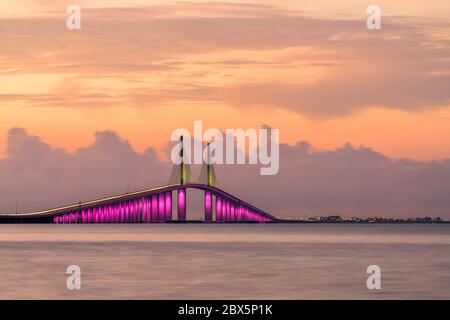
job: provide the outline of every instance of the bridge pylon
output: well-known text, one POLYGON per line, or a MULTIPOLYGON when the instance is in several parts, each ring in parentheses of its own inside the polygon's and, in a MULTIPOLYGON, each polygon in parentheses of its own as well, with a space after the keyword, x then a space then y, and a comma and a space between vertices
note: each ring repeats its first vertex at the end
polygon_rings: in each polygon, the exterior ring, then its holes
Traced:
MULTIPOLYGON (((192 174, 191 169, 188 162, 186 164, 185 157, 186 155, 184 150, 185 146, 183 141, 184 137, 180 135, 179 141, 180 151, 179 149, 180 164, 173 164, 172 171, 169 180, 169 184, 178 184, 181 186, 191 183, 192 178, 192 174)), ((186 188, 182 187, 177 189, 177 216, 179 221, 186 221, 186 188)))
MULTIPOLYGON (((206 151, 207 153, 207 159, 203 162, 201 171, 199 177, 199 183, 203 183, 209 186, 217 187, 217 181, 213 165, 213 162, 211 158, 210 147, 210 143, 208 143, 206 151)), ((204 199, 204 203, 205 221, 212 222, 213 220, 213 194, 209 191, 205 191, 204 199)))
POLYGON ((197 180, 197 183, 205 184, 210 186, 217 187, 217 180, 213 164, 213 160, 211 159, 210 148, 210 143, 208 143, 207 146, 206 150, 207 154, 207 158, 205 162, 203 160, 201 170, 197 180))
MULTIPOLYGON (((181 160, 179 181, 180 185, 184 185, 190 182, 190 169, 188 165, 184 161, 184 150, 183 135, 180 138, 181 149, 180 147, 180 154, 181 160)), ((180 188, 177 192, 177 205, 178 217, 178 221, 186 221, 186 188, 180 188)))

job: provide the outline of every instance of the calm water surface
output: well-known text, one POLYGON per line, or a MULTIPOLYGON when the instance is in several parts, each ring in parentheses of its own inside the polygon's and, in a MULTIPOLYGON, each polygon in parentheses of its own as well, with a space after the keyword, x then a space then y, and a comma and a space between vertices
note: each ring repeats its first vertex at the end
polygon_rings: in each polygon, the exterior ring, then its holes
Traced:
POLYGON ((251 299, 450 299, 450 225, 277 225, 0 225, 0 299, 251 299), (66 267, 74 264, 80 266, 82 274, 82 290, 68 290, 66 286, 66 267), (368 290, 366 286, 366 268, 370 265, 379 265, 382 272, 382 290, 368 290))

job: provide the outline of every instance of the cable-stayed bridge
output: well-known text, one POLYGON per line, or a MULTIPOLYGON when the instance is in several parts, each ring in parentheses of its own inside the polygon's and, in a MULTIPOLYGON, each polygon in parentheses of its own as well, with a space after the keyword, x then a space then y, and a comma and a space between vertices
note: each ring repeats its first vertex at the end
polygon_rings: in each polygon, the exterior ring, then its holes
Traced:
MULTIPOLYGON (((179 165, 175 166, 171 175, 171 180, 179 180, 164 186, 93 200, 46 210, 24 213, 0 213, 0 223, 46 223, 69 224, 112 223, 158 223, 181 222, 189 221, 186 216, 188 203, 187 194, 187 189, 196 189, 204 192, 204 222, 231 223, 241 223, 245 222, 264 223, 277 221, 274 217, 260 209, 217 187, 217 181, 212 164, 204 164, 201 171, 199 180, 206 180, 201 183, 190 183, 190 170, 188 165, 183 162, 179 165), (173 213, 176 208, 176 215, 173 213)), ((181 157, 184 152, 181 148, 181 157)))

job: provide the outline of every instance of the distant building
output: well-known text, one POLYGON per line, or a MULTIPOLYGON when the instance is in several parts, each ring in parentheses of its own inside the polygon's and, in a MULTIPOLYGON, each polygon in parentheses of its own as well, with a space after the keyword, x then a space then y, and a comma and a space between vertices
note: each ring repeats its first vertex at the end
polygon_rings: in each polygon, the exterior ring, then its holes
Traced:
POLYGON ((324 216, 320 217, 320 221, 322 222, 331 223, 335 223, 342 222, 342 220, 341 216, 337 215, 332 215, 334 216, 324 216))

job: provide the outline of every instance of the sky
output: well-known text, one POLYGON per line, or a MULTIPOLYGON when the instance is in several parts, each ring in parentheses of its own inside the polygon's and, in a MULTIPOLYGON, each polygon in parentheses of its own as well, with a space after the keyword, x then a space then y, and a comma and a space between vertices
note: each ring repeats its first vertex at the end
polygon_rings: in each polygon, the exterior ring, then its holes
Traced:
POLYGON ((170 135, 177 128, 193 129, 194 120, 202 120, 205 128, 258 128, 265 126, 280 129, 280 173, 271 177, 261 177, 253 166, 230 166, 217 168, 219 181, 258 206, 283 216, 319 215, 323 214, 401 216, 428 215, 450 217, 450 88, 450 3, 446 0, 418 1, 356 0, 332 1, 299 1, 283 0, 200 2, 78 0, 70 3, 81 6, 81 29, 69 31, 66 27, 68 1, 55 0, 8 0, 0 2, 0 181, 0 212, 14 210, 17 201, 22 210, 34 210, 120 192, 126 188, 137 189, 166 183, 171 165, 167 163, 170 135), (368 30, 366 9, 371 3, 381 7, 382 30, 368 30))

